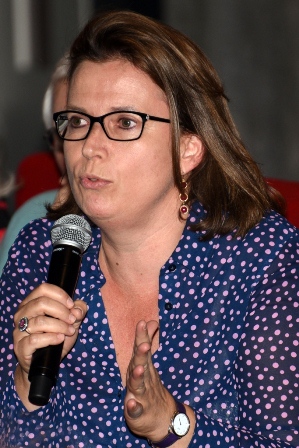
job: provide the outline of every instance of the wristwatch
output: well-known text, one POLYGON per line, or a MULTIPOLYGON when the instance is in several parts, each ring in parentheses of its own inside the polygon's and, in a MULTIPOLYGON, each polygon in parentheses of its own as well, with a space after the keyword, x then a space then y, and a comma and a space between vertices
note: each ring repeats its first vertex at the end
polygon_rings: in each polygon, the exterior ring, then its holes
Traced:
POLYGON ((152 441, 148 440, 149 445, 153 448, 166 448, 172 445, 178 440, 183 437, 187 434, 190 428, 190 421, 186 413, 185 407, 182 403, 176 402, 177 409, 171 419, 170 425, 168 429, 168 433, 166 437, 161 440, 157 442, 152 441))

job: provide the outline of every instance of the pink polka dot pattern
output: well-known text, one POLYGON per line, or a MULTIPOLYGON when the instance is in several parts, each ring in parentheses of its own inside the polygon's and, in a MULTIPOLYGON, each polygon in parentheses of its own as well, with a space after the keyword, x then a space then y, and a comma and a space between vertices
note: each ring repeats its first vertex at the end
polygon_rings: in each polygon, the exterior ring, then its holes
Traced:
MULTIPOLYGON (((271 213, 249 232, 243 240, 232 235, 218 236, 207 242, 198 241, 201 235, 191 231, 189 225, 202 217, 204 213, 199 205, 193 208, 187 225, 178 246, 160 273, 159 309, 160 313, 160 347, 153 357, 154 364, 165 386, 176 399, 192 406, 196 413, 196 428, 189 447, 200 448, 274 448, 299 447, 299 303, 298 299, 299 247, 299 231, 277 214, 271 213)), ((12 249, 0 282, 0 446, 21 447, 119 447, 148 447, 146 440, 136 436, 129 431, 123 416, 123 404, 126 391, 122 386, 113 343, 100 291, 105 280, 97 262, 101 231, 94 227, 92 244, 84 256, 75 298, 83 298, 88 304, 89 310, 74 347, 61 364, 59 379, 48 405, 30 413, 24 408, 15 391, 13 373, 16 366, 12 343, 13 316, 18 305, 34 287, 46 280, 51 251, 50 230, 52 223, 46 220, 35 220, 22 230, 12 249)))

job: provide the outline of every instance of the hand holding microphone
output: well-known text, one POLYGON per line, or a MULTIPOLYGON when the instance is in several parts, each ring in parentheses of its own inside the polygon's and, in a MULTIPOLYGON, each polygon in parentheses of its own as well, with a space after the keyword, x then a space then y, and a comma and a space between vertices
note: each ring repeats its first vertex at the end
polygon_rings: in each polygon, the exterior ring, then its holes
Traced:
MULTIPOLYGON (((67 215, 56 221, 51 232, 52 242, 54 247, 50 263, 47 282, 60 287, 72 297, 74 292, 81 264, 81 255, 86 250, 90 243, 91 239, 91 230, 89 224, 84 218, 77 215, 67 215)), ((52 388, 55 384, 57 379, 62 352, 63 347, 63 343, 56 345, 52 345, 37 349, 33 354, 28 378, 31 383, 29 394, 29 401, 33 404, 40 406, 44 405, 48 402, 52 388)))

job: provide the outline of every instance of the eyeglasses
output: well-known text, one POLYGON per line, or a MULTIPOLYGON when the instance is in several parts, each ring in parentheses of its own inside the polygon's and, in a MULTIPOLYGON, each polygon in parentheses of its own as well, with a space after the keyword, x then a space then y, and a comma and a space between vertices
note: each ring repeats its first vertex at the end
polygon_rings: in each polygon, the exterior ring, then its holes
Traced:
POLYGON ((112 140, 119 141, 130 141, 139 139, 141 137, 145 124, 148 120, 152 120, 160 122, 170 123, 169 119, 152 116, 145 113, 138 112, 124 111, 111 112, 98 117, 94 117, 85 113, 70 110, 53 113, 53 116, 58 134, 63 140, 72 141, 76 141, 83 140, 87 138, 95 122, 100 123, 107 137, 112 140))

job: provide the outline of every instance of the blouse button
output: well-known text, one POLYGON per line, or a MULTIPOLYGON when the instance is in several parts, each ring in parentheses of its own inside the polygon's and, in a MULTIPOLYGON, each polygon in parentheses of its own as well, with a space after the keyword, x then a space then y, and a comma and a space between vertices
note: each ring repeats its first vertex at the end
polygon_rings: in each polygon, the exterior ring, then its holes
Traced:
POLYGON ((173 306, 170 302, 166 302, 164 306, 166 311, 167 309, 168 311, 172 309, 173 307, 173 306))
POLYGON ((176 265, 174 264, 170 264, 168 269, 169 269, 170 272, 172 272, 176 270, 176 265))

